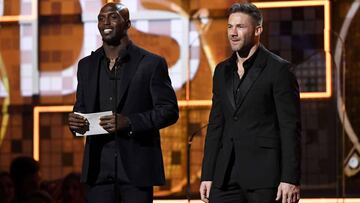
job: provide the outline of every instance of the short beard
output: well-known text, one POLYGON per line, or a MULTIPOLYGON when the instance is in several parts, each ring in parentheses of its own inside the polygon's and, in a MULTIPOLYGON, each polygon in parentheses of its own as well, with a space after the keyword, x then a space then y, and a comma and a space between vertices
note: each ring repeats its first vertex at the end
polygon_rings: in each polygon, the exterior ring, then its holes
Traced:
POLYGON ((118 39, 114 37, 115 38, 107 39, 102 38, 102 41, 108 45, 114 46, 118 46, 119 45, 121 40, 118 39))
POLYGON ((126 37, 127 34, 125 33, 127 32, 123 33, 119 36, 115 36, 109 39, 103 38, 102 39, 103 42, 111 46, 117 46, 121 44, 121 40, 126 37))
POLYGON ((246 46, 241 47, 243 48, 236 50, 232 50, 236 52, 237 52, 240 57, 244 57, 244 58, 248 56, 252 47, 253 47, 253 44, 249 44, 246 46))

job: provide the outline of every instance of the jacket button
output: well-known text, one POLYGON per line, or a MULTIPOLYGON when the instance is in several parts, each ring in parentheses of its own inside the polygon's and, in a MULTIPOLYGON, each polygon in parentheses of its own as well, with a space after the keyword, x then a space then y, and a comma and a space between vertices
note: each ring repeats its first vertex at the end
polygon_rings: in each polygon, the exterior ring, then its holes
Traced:
POLYGON ((238 116, 234 116, 233 118, 236 122, 239 118, 238 116))

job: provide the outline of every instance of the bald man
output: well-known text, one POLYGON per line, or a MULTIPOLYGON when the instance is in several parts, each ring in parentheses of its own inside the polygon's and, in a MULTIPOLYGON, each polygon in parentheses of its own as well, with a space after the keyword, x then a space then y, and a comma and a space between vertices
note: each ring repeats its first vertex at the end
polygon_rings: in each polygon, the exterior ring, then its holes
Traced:
MULTIPOLYGON (((142 203, 153 202, 153 185, 163 185, 165 181, 160 141, 159 129, 163 128, 175 123, 178 118, 178 109, 176 95, 171 85, 166 62, 163 58, 138 47, 130 40, 127 32, 131 25, 128 9, 122 3, 107 3, 102 7, 98 16, 98 28, 103 40, 103 46, 98 49, 90 55, 80 60, 78 66, 78 82, 74 112, 89 113, 108 111, 113 111, 113 115, 101 117, 99 123, 108 133, 87 137, 86 142, 83 162, 82 181, 89 185, 88 199, 89 203, 121 202, 126 203, 142 203)), ((77 114, 69 113, 69 128, 74 133, 84 134, 89 128, 88 123, 85 118, 77 114)))

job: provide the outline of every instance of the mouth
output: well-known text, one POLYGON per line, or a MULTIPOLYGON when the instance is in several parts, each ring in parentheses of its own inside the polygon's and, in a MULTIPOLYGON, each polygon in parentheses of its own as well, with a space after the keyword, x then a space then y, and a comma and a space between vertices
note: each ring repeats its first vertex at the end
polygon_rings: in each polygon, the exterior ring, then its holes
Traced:
POLYGON ((230 40, 231 45, 232 44, 236 44, 240 43, 240 40, 230 40))
POLYGON ((108 34, 112 32, 112 29, 108 28, 103 30, 104 34, 108 34))

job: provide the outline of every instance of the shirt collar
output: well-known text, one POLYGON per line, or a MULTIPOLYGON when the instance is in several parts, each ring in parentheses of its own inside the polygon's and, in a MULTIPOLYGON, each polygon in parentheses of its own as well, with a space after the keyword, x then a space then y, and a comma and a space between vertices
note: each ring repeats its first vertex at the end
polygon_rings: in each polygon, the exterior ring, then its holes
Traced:
MULTIPOLYGON (((257 57, 259 50, 259 46, 256 50, 248 59, 244 61, 243 66, 245 70, 245 72, 249 70, 253 65, 257 58, 257 57)), ((232 60, 236 65, 237 61, 237 57, 236 52, 233 52, 232 59, 232 60)), ((234 68, 234 71, 237 71, 237 64, 234 68)))
MULTIPOLYGON (((107 58, 103 47, 102 47, 99 53, 101 58, 104 59, 106 59, 106 61, 110 61, 111 60, 107 58)), ((130 40, 126 47, 124 48, 126 49, 122 49, 121 52, 129 52, 130 50, 131 45, 132 47, 132 41, 130 40)), ((120 57, 120 52, 119 55, 120 57)))

